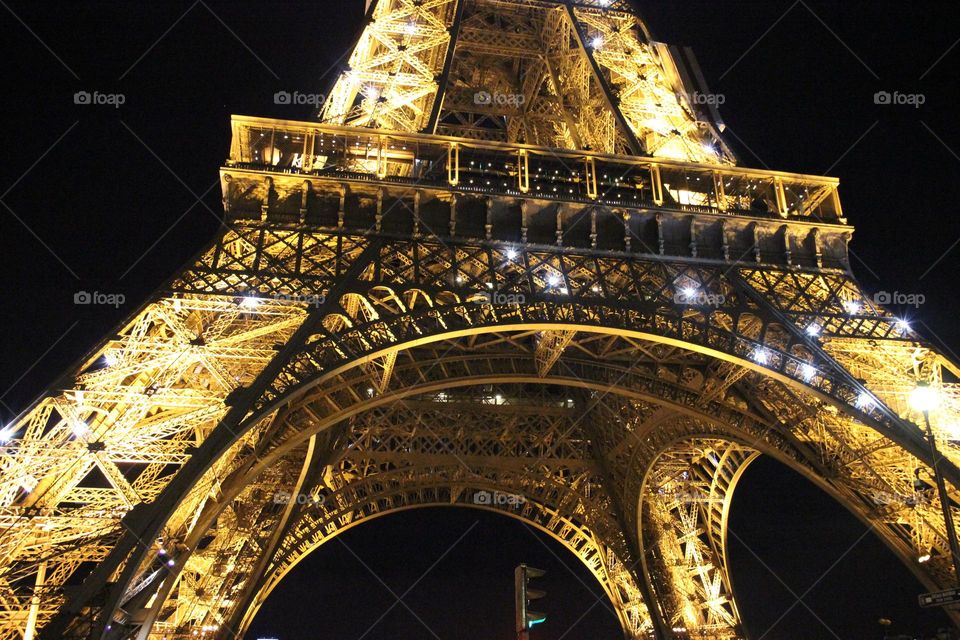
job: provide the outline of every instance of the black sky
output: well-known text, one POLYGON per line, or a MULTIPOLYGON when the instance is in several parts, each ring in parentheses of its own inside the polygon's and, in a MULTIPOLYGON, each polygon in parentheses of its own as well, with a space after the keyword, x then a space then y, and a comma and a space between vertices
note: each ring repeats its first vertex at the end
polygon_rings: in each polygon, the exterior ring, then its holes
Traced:
MULTIPOLYGON (((0 420, 14 416, 213 236, 218 227, 217 169, 228 153, 230 113, 303 119, 307 110, 273 104, 275 91, 323 92, 360 26, 362 0, 314 1, 29 2, 0 1, 4 130, 0 147, 0 244, 5 272, 1 280, 0 420), (124 294, 128 303, 117 309, 73 305, 78 290, 124 294), (73 104, 75 91, 124 94, 122 108, 73 104)), ((856 271, 866 289, 924 295, 925 305, 902 310, 925 336, 952 354, 960 348, 956 286, 960 234, 957 195, 960 178, 960 133, 955 96, 960 48, 960 7, 957 2, 649 0, 640 7, 658 39, 694 47, 713 90, 727 98, 722 111, 742 164, 841 177, 845 211, 857 231, 853 245, 856 271), (927 102, 919 109, 874 104, 875 92, 923 93, 927 102)), ((536 640, 615 638, 615 621, 601 602, 570 628, 600 594, 586 571, 552 542, 514 522, 468 511, 417 511, 356 528, 307 560, 270 599, 254 630, 286 640, 322 638, 356 640, 395 600, 353 555, 357 555, 399 595, 467 529, 476 526, 403 600, 428 624, 398 605, 365 638, 432 638, 427 625, 443 640, 509 639, 511 568, 520 560, 548 568, 549 620, 536 640)), ((748 470, 733 507, 733 576, 750 633, 776 640, 882 638, 877 618, 888 617, 904 632, 934 629, 944 618, 915 608, 919 585, 865 528, 799 478, 768 461, 748 470)))

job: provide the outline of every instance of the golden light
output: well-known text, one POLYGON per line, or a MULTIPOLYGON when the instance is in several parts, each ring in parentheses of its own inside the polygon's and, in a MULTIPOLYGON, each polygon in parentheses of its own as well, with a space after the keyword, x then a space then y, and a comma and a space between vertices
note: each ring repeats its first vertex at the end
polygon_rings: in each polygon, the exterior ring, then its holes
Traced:
POLYGON ((910 394, 909 401, 912 408, 920 412, 926 413, 940 405, 940 400, 938 391, 934 388, 926 384, 918 384, 910 394))

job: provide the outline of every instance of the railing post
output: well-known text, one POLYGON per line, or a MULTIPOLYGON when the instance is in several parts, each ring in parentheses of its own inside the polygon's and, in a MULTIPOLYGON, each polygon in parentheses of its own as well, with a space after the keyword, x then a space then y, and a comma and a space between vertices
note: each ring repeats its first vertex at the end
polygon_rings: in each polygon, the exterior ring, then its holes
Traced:
POLYGON ((835 187, 831 194, 832 201, 834 206, 835 212, 837 218, 842 221, 844 217, 842 208, 841 201, 839 194, 839 187, 835 187))
POLYGON ((598 198, 598 185, 595 160, 592 156, 585 158, 585 170, 587 193, 588 198, 595 200, 598 198))
POLYGON ((386 142, 384 136, 379 136, 378 143, 377 168, 377 177, 381 179, 385 178, 387 174, 387 161, 386 142))
POLYGON ((725 190, 724 177, 718 170, 713 172, 715 197, 717 204, 717 208, 722 211, 726 211, 728 207, 725 190))
POLYGON ((459 182, 460 159, 459 146, 456 142, 449 143, 447 164, 448 174, 448 183, 452 186, 457 186, 459 182))
POLYGON ((651 187, 654 203, 658 206, 662 206, 664 202, 663 186, 659 164, 650 164, 651 187))
POLYGON ((787 218, 789 214, 788 205, 784 185, 781 178, 774 178, 774 184, 775 194, 778 212, 782 218, 787 218))
POLYGON ((525 193, 529 192, 529 152, 525 149, 520 149, 518 152, 518 188, 521 193, 525 193))

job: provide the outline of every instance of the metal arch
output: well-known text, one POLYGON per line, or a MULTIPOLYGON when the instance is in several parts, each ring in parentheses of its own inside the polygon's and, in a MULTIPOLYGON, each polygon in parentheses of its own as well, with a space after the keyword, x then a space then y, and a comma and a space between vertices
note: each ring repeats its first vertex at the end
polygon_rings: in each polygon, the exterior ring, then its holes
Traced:
MULTIPOLYGON (((468 385, 470 382, 476 382, 476 380, 471 380, 467 381, 468 385)), ((723 433, 722 429, 721 431, 717 431, 716 433, 723 433)), ((531 378, 534 378, 534 375, 536 374, 531 374, 531 378)), ((780 446, 781 451, 782 450, 782 446, 780 446)), ((443 388, 441 387, 443 386, 439 387, 437 388, 443 388)))
MULTIPOLYGON (((325 532, 316 536, 315 541, 304 547, 296 549, 292 559, 284 559, 282 566, 274 566, 254 600, 245 611, 242 622, 237 628, 242 633, 246 629, 269 594, 296 565, 308 555, 336 536, 352 528, 379 518, 408 510, 437 507, 463 507, 495 512, 513 518, 530 525, 547 534, 565 547, 583 563, 595 576, 616 610, 621 624, 628 638, 646 638, 646 624, 630 629, 630 616, 624 611, 624 607, 637 607, 637 602, 621 602, 617 595, 613 577, 608 575, 611 568, 617 568, 617 579, 622 581, 632 578, 621 560, 600 541, 582 534, 572 541, 568 532, 586 528, 569 521, 552 508, 548 508, 533 499, 527 498, 530 508, 518 509, 488 507, 469 502, 454 501, 440 502, 417 502, 421 495, 416 495, 410 500, 401 500, 402 506, 383 508, 382 504, 372 513, 352 520, 332 533, 325 532), (607 554, 613 554, 613 565, 607 566, 607 554), (541 513, 541 517, 530 515, 530 511, 541 513)), ((437 490, 444 498, 456 494, 458 498, 470 497, 474 493, 470 489, 459 486, 445 489, 439 483, 429 485, 430 490, 437 490)), ((297 540, 320 533, 315 528, 296 532, 297 540)), ((510 488, 505 486, 489 484, 478 487, 482 490, 502 491, 510 488)), ((369 502, 388 500, 385 495, 373 494, 369 502)), ((363 503, 353 503, 349 509, 363 511, 363 503)), ((422 493, 415 485, 409 488, 422 493)))
MULTIPOLYGON (((514 327, 516 328, 531 329, 531 328, 535 329, 537 325, 533 325, 528 323, 527 324, 520 326, 514 327)), ((210 445, 210 441, 209 440, 204 446, 210 445)), ((161 526, 163 524, 158 522, 157 527, 161 526)), ((473 332, 467 332, 470 333, 476 333, 476 331, 471 331, 473 332)))
POLYGON ((745 637, 736 603, 727 557, 728 513, 736 485, 749 464, 761 453, 732 439, 689 437, 675 440, 647 463, 641 492, 638 528, 643 549, 644 576, 651 580, 661 603, 671 605, 667 614, 673 627, 712 631, 711 637, 739 640, 745 637), (645 552, 653 547, 660 549, 655 556, 645 552), (659 561, 663 566, 653 567, 659 561))

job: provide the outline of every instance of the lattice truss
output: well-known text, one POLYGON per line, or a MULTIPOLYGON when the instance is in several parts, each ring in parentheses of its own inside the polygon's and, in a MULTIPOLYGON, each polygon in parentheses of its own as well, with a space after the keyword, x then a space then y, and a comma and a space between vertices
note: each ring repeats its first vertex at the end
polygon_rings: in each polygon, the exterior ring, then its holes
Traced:
POLYGON ((443 1, 381 0, 321 114, 324 122, 405 131, 437 133, 466 138, 518 142, 550 147, 657 156, 701 162, 732 162, 733 157, 714 127, 698 114, 669 49, 651 41, 645 26, 626 3, 570 3, 527 0, 449 0, 443 1))
MULTIPOLYGON (((946 400, 932 416, 937 436, 953 461, 956 388, 944 361, 887 313, 867 302, 848 273, 683 264, 643 257, 422 239, 392 240, 279 228, 269 223, 249 223, 230 230, 92 355, 64 390, 52 393, 10 426, 2 452, 4 494, 2 638, 25 638, 61 610, 50 637, 96 637, 107 621, 119 638, 149 629, 156 637, 229 636, 297 558, 352 523, 409 504, 463 503, 473 490, 500 490, 529 497, 525 520, 556 535, 597 574, 629 634, 661 629, 660 636, 733 638, 740 633, 724 553, 724 528, 715 506, 730 498, 736 475, 755 451, 774 456, 809 477, 871 525, 932 588, 954 580, 927 452, 902 399, 917 377, 934 384, 946 400), (535 419, 510 403, 512 388, 484 387, 483 416, 498 415, 499 432, 488 425, 424 435, 418 416, 437 415, 437 425, 465 424, 470 407, 441 401, 441 393, 481 385, 566 385, 559 399, 590 412, 577 428, 561 427, 569 406, 535 419), (343 496, 335 508, 304 513, 272 501, 277 491, 343 496), (716 294, 716 308, 678 304, 678 293, 691 285, 716 294), (536 435, 547 449, 531 457, 516 447, 536 435), (375 477, 384 501, 363 502, 364 485, 375 477), (369 439, 376 428, 393 429, 383 452, 369 439), (97 596, 113 581, 123 585, 112 605, 97 596), (489 290, 513 294, 517 304, 490 304, 489 290), (93 595, 61 608, 70 588, 93 595), (237 408, 242 421, 229 422, 224 414, 237 408), (346 442, 366 443, 343 457, 346 442), (687 477, 669 475, 685 464, 687 477)), ((955 487, 955 466, 945 469, 955 487)))

